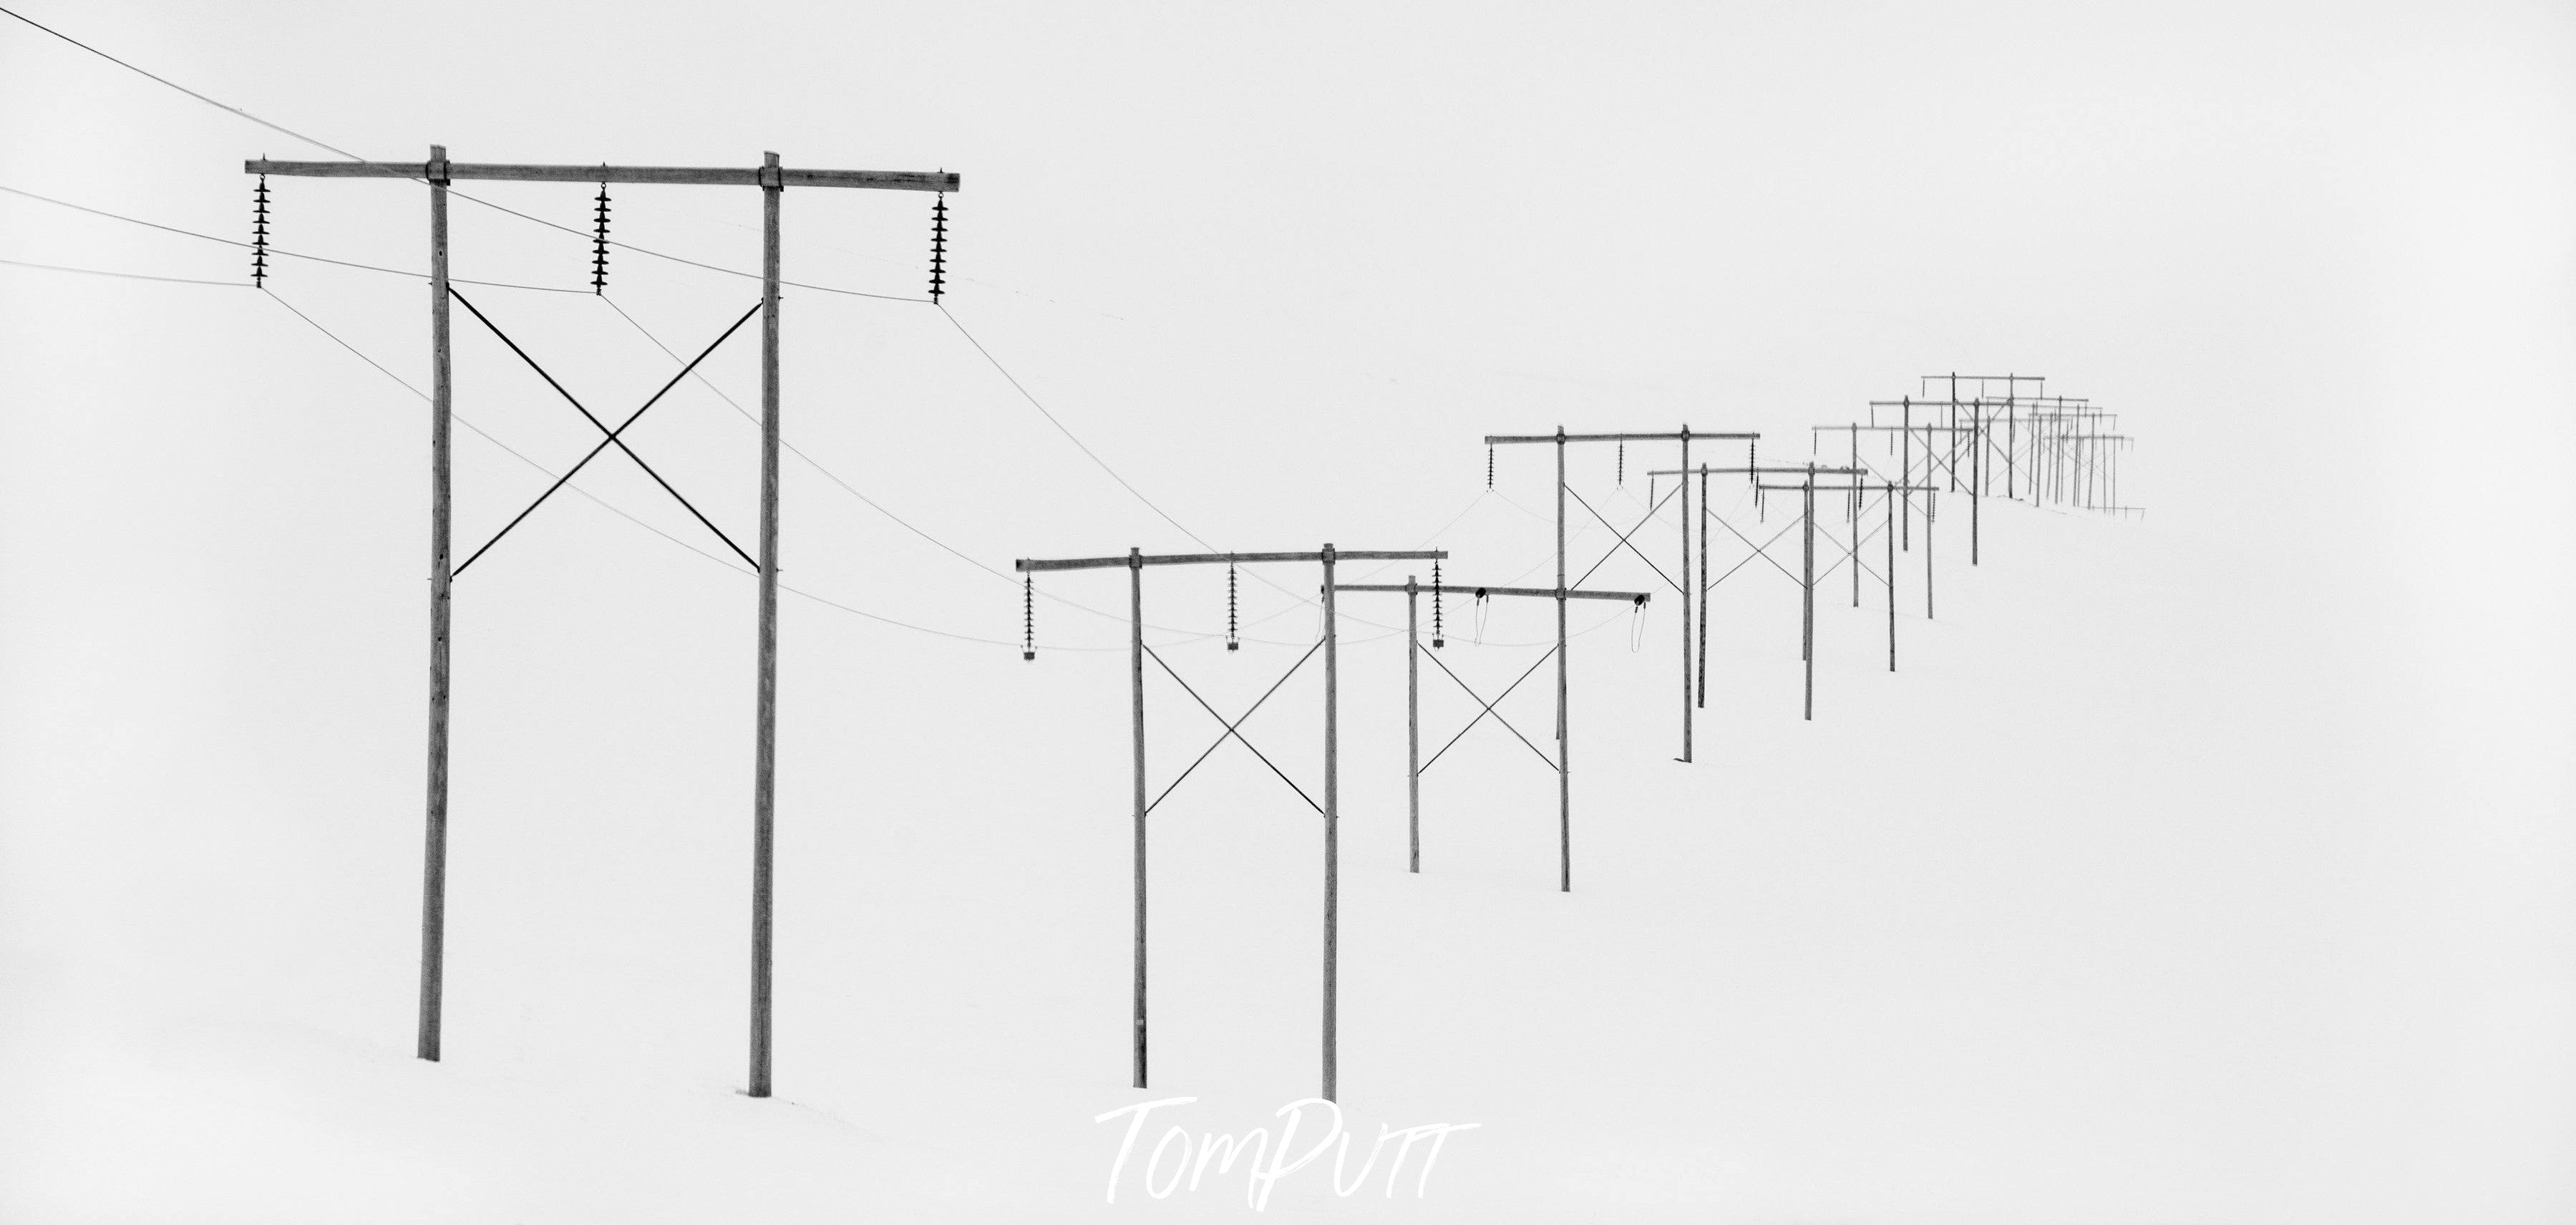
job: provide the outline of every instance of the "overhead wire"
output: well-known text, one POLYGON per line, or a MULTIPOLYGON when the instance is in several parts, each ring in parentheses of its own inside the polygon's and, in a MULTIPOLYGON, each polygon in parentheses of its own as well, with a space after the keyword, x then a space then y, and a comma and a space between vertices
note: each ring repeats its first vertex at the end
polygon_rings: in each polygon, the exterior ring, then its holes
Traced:
POLYGON ((128 279, 175 283, 252 288, 251 283, 244 281, 231 281, 175 277, 76 267, 0 258, 0 264, 61 272, 128 279))
MULTIPOLYGON (((244 249, 253 248, 251 244, 116 213, 0 184, 0 191, 102 217, 244 249)), ((264 248, 268 253, 316 262, 425 280, 428 274, 305 254, 270 245, 264 248)), ((456 283, 548 292, 583 293, 587 291, 577 289, 477 280, 459 277, 450 277, 456 283)))
MULTIPOLYGON (((940 310, 964 338, 1043 416, 1127 491, 1186 536, 1211 551, 1218 551, 1214 546, 1164 511, 1102 459, 1056 417, 975 337, 941 304, 922 298, 874 293, 806 283, 781 281, 794 287, 874 299, 930 303, 940 310)), ((349 151, 260 117, 240 108, 222 102, 137 66, 0 5, 0 15, 6 15, 89 53, 196 100, 351 161, 363 162, 367 160, 349 151)), ((456 190, 450 187, 450 194, 476 204, 587 240, 594 238, 591 234, 456 190)), ((628 243, 612 241, 611 245, 669 261, 733 275, 756 278, 762 275, 692 260, 628 243)), ((1305 598, 1256 571, 1254 577, 1300 604, 1316 605, 1316 601, 1305 598)), ((1393 633, 1402 631, 1359 617, 1350 619, 1393 633)), ((518 285, 512 288, 549 289, 553 287, 518 285)), ((207 235, 193 235, 221 242, 229 241, 207 235)), ((143 279, 183 280, 179 278, 139 277, 143 279)), ((92 272, 85 269, 60 269, 65 271, 92 272)), ((307 258, 336 263, 343 262, 303 256, 307 258)), ((377 271, 396 272, 400 270, 372 268, 377 271)), ((192 232, 156 225, 182 233, 192 232)), ((207 284, 238 284, 234 282, 212 282, 207 284)), ((102 275, 128 275, 132 274, 98 273, 102 275)))

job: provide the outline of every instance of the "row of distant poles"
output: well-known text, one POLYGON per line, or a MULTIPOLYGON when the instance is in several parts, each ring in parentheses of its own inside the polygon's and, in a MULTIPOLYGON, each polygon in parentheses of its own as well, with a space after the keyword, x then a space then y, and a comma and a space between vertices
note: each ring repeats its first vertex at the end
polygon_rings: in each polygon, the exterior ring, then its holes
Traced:
MULTIPOLYGON (((1407 599, 1408 869, 1421 870, 1420 777, 1467 734, 1488 721, 1512 734, 1557 775, 1560 891, 1571 891, 1570 604, 1578 600, 1622 602, 1642 611, 1654 592, 1585 588, 1593 573, 1624 553, 1644 563, 1680 602, 1681 762, 1693 760, 1694 712, 1707 706, 1710 593, 1759 558, 1800 587, 1807 718, 1813 719, 1816 591, 1836 566, 1849 566, 1856 608, 1870 541, 1882 537, 1891 671, 1896 665, 1897 552, 1912 552, 1920 519, 1926 617, 1933 615, 1933 528, 1941 492, 1969 498, 1971 565, 1981 561, 1981 502, 1988 497, 2127 515, 2144 513, 2119 497, 2119 462, 2131 443, 2109 411, 2082 399, 2049 395, 2037 375, 1925 375, 1916 395, 1870 403, 1867 421, 1812 427, 1811 453, 1837 432, 1846 436, 1846 463, 1760 464, 1758 433, 1695 431, 1487 436, 1487 487, 1494 485, 1496 447, 1553 446, 1555 583, 1542 589, 1448 581, 1445 550, 1321 550, 1025 559, 1023 657, 1035 659, 1034 574, 1045 571, 1120 568, 1130 571, 1133 905, 1131 1060, 1133 1085, 1147 1085, 1147 815, 1229 739, 1254 754, 1323 819, 1322 1097, 1337 1098, 1339 596, 1402 593, 1407 599), (1143 640, 1143 575, 1151 567, 1224 564, 1228 570, 1228 649, 1236 648, 1235 570, 1242 565, 1319 564, 1324 618, 1319 639, 1246 710, 1227 719, 1143 640), (1556 603, 1556 644, 1491 698, 1440 662, 1446 597, 1552 599, 1556 603), (1324 678, 1324 777, 1317 798, 1242 734, 1242 724, 1318 653, 1324 678), (1149 659, 1223 727, 1216 740, 1151 799, 1147 796, 1144 674, 1149 659), (1678 446, 1677 467, 1650 470, 1646 512, 1622 528, 1568 481, 1568 447, 1611 444, 1623 486, 1628 444, 1678 446), (1420 666, 1426 659, 1478 705, 1478 713, 1427 760, 1421 755, 1420 666), (1552 658, 1557 682, 1552 754, 1499 713, 1499 704, 1552 658), (1431 561, 1432 583, 1340 583, 1336 566, 1349 561, 1431 561), (1613 544, 1578 574, 1568 552, 1569 502, 1614 534, 1613 544), (1669 573, 1634 540, 1677 498, 1681 546, 1669 573), (1743 478, 1753 497, 1756 524, 1714 510, 1712 481, 1743 478), (1764 521, 1772 495, 1797 495, 1797 520, 1758 545, 1745 529, 1764 521), (1721 528, 1749 549, 1748 556, 1712 578, 1708 543, 1721 528), (1744 447, 1741 463, 1691 463, 1692 444, 1744 447), (1769 551, 1792 528, 1802 531, 1798 571, 1769 551), (1431 598, 1434 654, 1421 650, 1419 610, 1431 598), (1818 516, 1841 500, 1842 540, 1818 516), (1864 456, 1865 438, 1894 458, 1864 456)), ((430 686, 417 1056, 440 1060, 444 991, 450 701, 451 584, 605 450, 616 448, 758 574, 748 1094, 771 1095, 780 405, 781 205, 788 186, 934 192, 929 300, 944 293, 948 192, 961 188, 956 173, 788 169, 773 152, 756 168, 460 164, 435 145, 424 163, 254 161, 253 283, 269 277, 270 175, 411 180, 429 187, 431 398, 430 686), (460 179, 596 184, 590 287, 603 295, 609 273, 610 184, 758 186, 763 194, 762 296, 614 427, 593 412, 457 288, 449 273, 448 191, 460 179), (603 436, 532 503, 458 564, 451 555, 452 304, 462 306, 603 436), (756 315, 762 319, 761 508, 754 549, 742 548, 625 442, 630 427, 756 315)))
POLYGON ((1969 499, 1970 564, 1981 563, 1982 501, 1989 497, 2126 514, 2143 513, 2117 501, 2118 462, 2130 439, 2113 431, 2115 416, 2083 400, 2047 395, 2039 376, 1926 375, 1921 395, 1870 403, 1867 420, 1812 428, 1810 451, 1837 432, 1848 442, 1845 462, 1760 463, 1758 432, 1696 431, 1487 435, 1487 487, 1495 485, 1495 449, 1510 445, 1554 448, 1554 584, 1544 589, 1464 583, 1444 577, 1445 550, 1314 551, 1119 555, 1018 561, 1024 576, 1022 658, 1035 660, 1035 575, 1045 572, 1120 568, 1129 572, 1131 773, 1131 1085, 1145 1089, 1149 1079, 1148 817, 1174 789, 1229 740, 1251 753, 1320 817, 1322 838, 1321 1097, 1338 1099, 1339 714, 1339 597, 1356 592, 1406 596, 1408 871, 1421 871, 1421 776, 1468 733, 1489 720, 1530 749, 1557 777, 1560 891, 1571 892, 1570 605, 1577 600, 1621 601, 1641 611, 1655 592, 1586 588, 1591 575, 1623 554, 1644 565, 1679 601, 1680 763, 1694 758, 1694 714, 1708 704, 1709 601, 1716 588, 1760 560, 1796 585, 1801 599, 1801 655, 1805 670, 1804 719, 1814 719, 1817 593, 1836 568, 1849 568, 1855 608, 1866 571, 1886 588, 1889 671, 1895 671, 1899 552, 1914 553, 1919 520, 1926 619, 1933 615, 1933 528, 1942 492, 1969 499), (1236 570, 1251 564, 1319 565, 1322 614, 1320 637, 1239 714, 1224 714, 1144 639, 1144 577, 1149 568, 1221 564, 1227 568, 1227 649, 1238 649, 1236 570), (1444 647, 1444 599, 1538 598, 1555 603, 1555 644, 1490 698, 1422 648, 1420 605, 1431 600, 1433 649, 1444 647), (1242 733, 1243 725, 1319 652, 1323 659, 1323 777, 1317 798, 1242 733), (1220 726, 1213 740, 1157 792, 1148 782, 1146 664, 1150 662, 1220 726), (1612 445, 1619 485, 1626 485, 1629 445, 1675 447, 1677 466, 1649 469, 1644 511, 1630 522, 1615 521, 1568 480, 1569 447, 1612 445), (1478 709, 1427 761, 1422 757, 1421 663, 1428 658, 1478 709), (1552 753, 1498 712, 1500 703, 1551 659, 1557 667, 1552 753), (1337 566, 1360 561, 1430 561, 1432 582, 1343 583, 1337 566), (1612 534, 1612 543, 1578 573, 1568 554, 1570 503, 1612 534), (1674 501, 1680 546, 1669 569, 1635 540, 1674 501), (1710 540, 1722 529, 1747 551, 1724 573, 1711 573, 1710 540), (1796 519, 1757 544, 1773 496, 1796 496, 1796 519), (1716 508, 1714 494, 1734 491, 1739 479, 1751 497, 1752 521, 1716 508), (1769 551, 1792 529, 1801 535, 1796 570, 1769 551), (1692 444, 1729 448, 1727 463, 1692 462, 1692 444), (1841 521, 1839 541, 1819 506, 1841 521), (1884 560, 1864 556, 1876 540, 1884 560))
POLYGON ((247 161, 245 171, 256 176, 252 278, 257 286, 267 278, 270 204, 267 176, 411 180, 429 187, 429 321, 432 374, 430 426, 430 676, 426 814, 416 1054, 423 1060, 440 1060, 444 996, 446 867, 449 812, 450 612, 452 582, 602 452, 613 447, 645 472, 758 576, 755 732, 752 790, 753 861, 748 1095, 771 1095, 774 801, 779 499, 782 204, 787 187, 935 192, 930 297, 935 303, 943 289, 947 192, 960 190, 960 176, 950 173, 785 168, 774 152, 753 168, 493 164, 452 162, 443 146, 432 146, 425 163, 247 161), (613 426, 583 404, 450 281, 449 185, 466 179, 596 184, 591 287, 604 295, 609 271, 609 184, 753 186, 760 189, 763 230, 761 297, 653 395, 613 426), (453 417, 451 303, 464 307, 603 435, 599 441, 530 505, 460 564, 451 565, 451 424, 453 417), (756 314, 761 318, 761 503, 754 549, 746 550, 702 513, 625 441, 627 429, 756 314))

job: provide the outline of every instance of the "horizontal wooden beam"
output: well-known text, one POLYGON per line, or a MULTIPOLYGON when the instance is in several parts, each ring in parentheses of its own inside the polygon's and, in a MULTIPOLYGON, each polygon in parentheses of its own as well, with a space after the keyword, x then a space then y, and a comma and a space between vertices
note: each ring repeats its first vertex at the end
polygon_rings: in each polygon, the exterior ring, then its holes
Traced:
MULTIPOLYGON (((442 167, 446 181, 495 180, 552 182, 762 186, 766 183, 762 167, 724 168, 499 164, 448 162, 442 164, 414 163, 274 161, 246 160, 245 173, 328 178, 394 178, 428 181, 442 167)), ((774 172, 780 186, 859 188, 942 192, 962 190, 958 173, 781 168, 774 172)))
POLYGON ((1950 432, 1971 433, 1978 432, 1978 427, 1966 426, 1954 427, 1923 424, 1913 425, 1869 425, 1853 423, 1840 425, 1822 425, 1810 427, 1812 431, 1835 432, 1950 432))
MULTIPOLYGON (((1412 589, 1416 593, 1438 591, 1453 594, 1494 595, 1555 598, 1560 594, 1554 589, 1539 589, 1508 587, 1481 587, 1451 582, 1444 582, 1435 587, 1417 584, 1410 588, 1401 584, 1335 584, 1334 591, 1383 592, 1405 592, 1412 589)), ((1598 599, 1643 603, 1651 599, 1651 593, 1592 590, 1569 590, 1562 593, 1567 599, 1598 599)))
POLYGON ((1620 433, 1517 436, 1484 436, 1486 445, 1533 443, 1622 441, 1678 441, 1686 437, 1692 440, 1755 440, 1762 436, 1757 432, 1717 432, 1705 433, 1693 432, 1686 435, 1679 433, 1620 433))
POLYGON ((1717 467, 1702 465, 1687 469, 1665 470, 1651 470, 1649 475, 1780 474, 1803 474, 1811 471, 1816 474, 1860 474, 1871 470, 1861 468, 1843 467, 1769 466, 1755 467, 1717 467))
MULTIPOLYGON (((1014 564, 1017 571, 1025 572, 1187 564, 1291 562, 1321 562, 1326 554, 1319 552, 1224 553, 1176 555, 1124 555, 1108 557, 1063 559, 1018 559, 1014 564)), ((1414 551, 1336 550, 1331 554, 1335 561, 1442 560, 1451 556, 1446 550, 1414 551)))
POLYGON ((1818 492, 1942 492, 1941 487, 1929 485, 1857 484, 1834 485, 1818 484, 1810 486, 1803 484, 1763 484, 1758 488, 1774 491, 1799 492, 1811 489, 1818 492))

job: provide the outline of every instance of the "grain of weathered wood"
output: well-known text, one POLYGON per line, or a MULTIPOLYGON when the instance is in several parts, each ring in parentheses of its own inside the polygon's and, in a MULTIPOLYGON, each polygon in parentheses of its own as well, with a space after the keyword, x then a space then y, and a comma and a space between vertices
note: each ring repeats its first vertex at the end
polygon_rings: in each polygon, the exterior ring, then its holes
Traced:
MULTIPOLYGON (((430 687, 420 976, 416 1041, 416 1057, 437 1062, 442 1054, 444 905, 448 815, 452 497, 451 466, 452 379, 448 263, 448 199, 444 178, 430 178, 430 270, 432 359, 431 458, 430 687)), ((444 146, 431 146, 431 165, 445 162, 444 146)))
MULTIPOLYGON (((763 167, 731 168, 449 163, 445 174, 449 180, 477 180, 641 184, 764 186, 763 167)), ((847 188, 949 192, 961 190, 961 175, 951 172, 910 172, 781 168, 773 178, 781 186, 847 188)), ((427 179, 430 168, 421 163, 275 161, 256 158, 245 162, 245 173, 309 177, 427 179)))
MULTIPOLYGON (((754 819, 752 997, 749 1096, 767 1097, 771 1095, 774 860, 774 812, 779 504, 779 466, 781 422, 779 365, 782 189, 774 183, 763 187, 763 276, 761 517, 760 521, 754 819)), ((768 153, 764 165, 776 168, 779 155, 768 153)))

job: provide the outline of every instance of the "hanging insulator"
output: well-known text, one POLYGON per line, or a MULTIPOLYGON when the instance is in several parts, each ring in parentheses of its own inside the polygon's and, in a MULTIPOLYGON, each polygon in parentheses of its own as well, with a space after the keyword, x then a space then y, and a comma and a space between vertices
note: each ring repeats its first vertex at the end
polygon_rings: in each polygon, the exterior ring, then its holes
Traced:
POLYGON ((1656 505, 1654 494, 1657 486, 1655 475, 1650 472, 1649 493, 1647 501, 1648 506, 1652 507, 1656 505))
POLYGON ((1435 558, 1433 587, 1434 601, 1434 635, 1432 644, 1435 649, 1445 647, 1445 641, 1442 612, 1442 584, 1440 562, 1435 558))
POLYGON ((1616 486, 1624 488, 1624 438, 1617 443, 1616 486))
POLYGON ((594 294, 603 294, 608 264, 608 239, 610 200, 603 180, 596 202, 594 238, 594 259, 593 282, 594 294))
POLYGON ((1237 578, 1235 566, 1230 562, 1227 569, 1228 607, 1227 650, 1232 651, 1239 650, 1239 640, 1237 634, 1237 578))
POLYGON ((1489 491, 1494 488, 1495 472, 1495 448, 1489 444, 1488 455, 1487 487, 1489 491))
POLYGON ((1758 439, 1748 441, 1748 483, 1758 489, 1759 484, 1758 439))
POLYGON ((266 261, 268 234, 268 189, 265 181, 266 177, 263 173, 258 179, 255 190, 254 241, 252 245, 254 253, 252 273, 254 287, 262 287, 266 273, 266 261))
POLYGON ((1033 575, 1025 575, 1024 580, 1024 628, 1023 657, 1024 661, 1033 661, 1035 657, 1033 630, 1033 575))
POLYGON ((934 202, 934 218, 930 272, 929 297, 935 305, 944 291, 945 210, 945 192, 936 194, 934 202))

